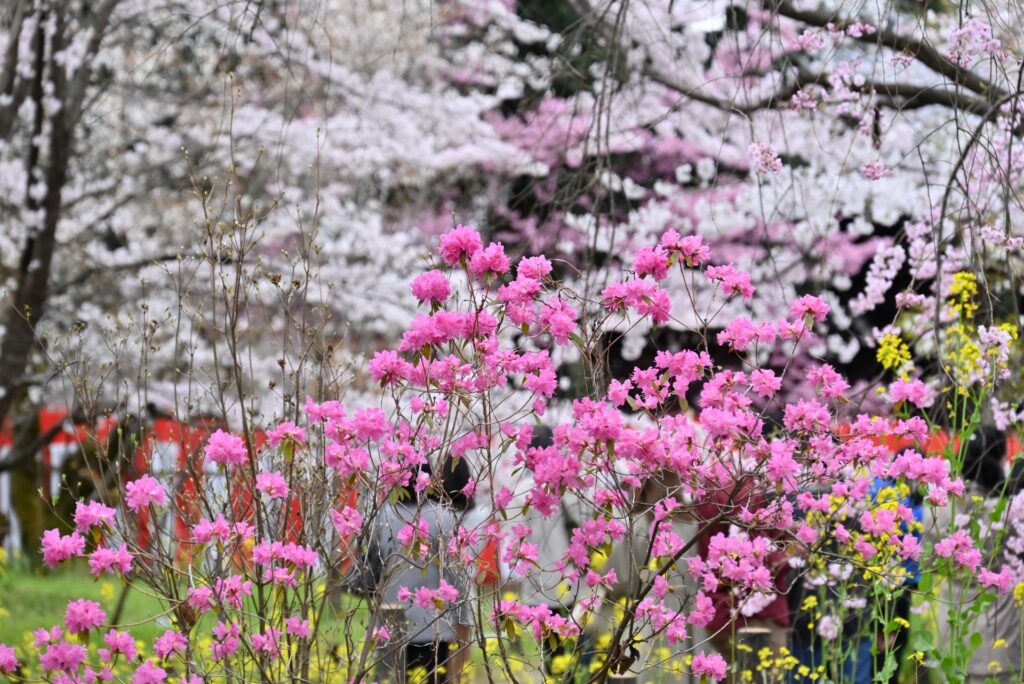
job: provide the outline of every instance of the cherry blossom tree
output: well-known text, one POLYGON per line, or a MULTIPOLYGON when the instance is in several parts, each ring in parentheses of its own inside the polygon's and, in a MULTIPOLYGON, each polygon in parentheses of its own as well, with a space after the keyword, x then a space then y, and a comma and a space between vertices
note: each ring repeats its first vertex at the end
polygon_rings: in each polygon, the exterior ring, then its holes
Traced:
MULTIPOLYGON (((558 276, 590 298, 667 229, 702 235, 721 263, 748 273, 762 297, 728 302, 719 321, 745 316, 755 325, 777 318, 802 293, 821 293, 834 311, 814 347, 770 360, 778 367, 824 357, 862 383, 878 375, 875 346, 884 335, 901 332, 917 346, 920 373, 937 360, 937 323, 955 271, 979 272, 989 326, 1017 316, 1015 205, 1018 70, 1013 5, 957 13, 944 8, 772 2, 522 2, 292 3, 120 2, 19 2, 4 15, 3 163, 7 323, 3 331, 1 415, 27 393, 26 406, 73 400, 88 413, 153 410, 261 423, 297 412, 304 396, 358 395, 374 385, 359 369, 362 355, 397 337, 413 317, 406 287, 427 253, 423 243, 458 222, 473 222, 516 255, 549 253, 558 276), (220 332, 238 330, 226 349, 220 332), (909 308, 926 314, 896 317, 909 308)), ((575 396, 592 390, 572 378, 593 377, 604 385, 659 349, 692 346, 703 320, 625 325, 581 358, 573 351, 556 352, 556 362, 572 369, 560 391, 575 396)), ((711 285, 667 291, 679 311, 703 311, 715 294, 711 285)), ((751 358, 710 340, 715 360, 738 366, 751 358)), ((0 462, 0 470, 32 456, 28 447, 0 462)), ((1000 403, 998 414, 1012 421, 1015 406, 1000 403)), ((791 373, 794 397, 809 389, 791 373)))

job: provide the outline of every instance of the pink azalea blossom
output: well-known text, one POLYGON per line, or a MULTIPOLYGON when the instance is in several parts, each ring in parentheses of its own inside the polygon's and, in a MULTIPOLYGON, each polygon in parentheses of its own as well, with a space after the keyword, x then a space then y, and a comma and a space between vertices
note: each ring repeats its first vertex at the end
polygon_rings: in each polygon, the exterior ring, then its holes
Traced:
POLYGON ((920 379, 908 380, 901 380, 893 381, 889 386, 889 395, 890 401, 894 404, 899 404, 905 401, 915 405, 919 408, 928 408, 934 402, 934 396, 930 389, 920 379))
POLYGON ((147 475, 143 476, 127 484, 125 501, 129 507, 136 512, 151 505, 158 506, 164 505, 166 501, 166 493, 164 489, 154 477, 147 475))
POLYGON ((205 455, 213 462, 223 466, 239 466, 248 463, 248 451, 244 441, 239 437, 219 429, 210 436, 204 450, 205 455))
POLYGON ((999 573, 983 568, 978 575, 978 580, 984 587, 994 587, 1000 595, 1004 595, 1011 591, 1016 583, 1014 577, 1009 567, 1003 567, 999 573))
POLYGON ((69 632, 77 634, 88 632, 101 626, 106 619, 106 614, 96 602, 83 599, 78 599, 68 603, 65 613, 65 625, 69 632))
POLYGON ((77 502, 74 517, 76 530, 83 533, 87 532, 91 528, 97 526, 112 526, 116 516, 116 510, 99 502, 94 501, 89 503, 77 502))
POLYGON ((244 599, 252 595, 252 582, 244 579, 239 574, 225 578, 217 578, 214 585, 214 592, 220 599, 225 604, 236 609, 241 609, 244 599))
POLYGON ((256 478, 256 489, 266 495, 271 499, 286 498, 289 493, 289 486, 287 482, 280 472, 273 471, 259 473, 256 478))
POLYGON ((551 262, 543 256, 522 257, 517 267, 517 279, 541 280, 552 272, 552 267, 551 262))
POLYGON ((15 649, 6 644, 0 643, 0 673, 7 674, 12 674, 18 667, 18 661, 16 657, 15 649))
POLYGON ((462 258, 469 260, 482 248, 482 242, 479 233, 471 226, 459 225, 440 237, 440 253, 447 265, 457 266, 462 258))
POLYGON ((48 672, 56 671, 70 674, 76 672, 85 661, 89 652, 85 647, 61 641, 51 644, 51 645, 39 658, 40 665, 48 672))
POLYGON ((709 266, 704 273, 707 279, 717 283, 720 288, 726 295, 730 296, 739 294, 744 299, 750 299, 754 295, 755 289, 751 282, 751 276, 747 273, 735 270, 732 264, 721 266, 709 266))
POLYGON ((485 249, 481 249, 475 252, 470 260, 470 271, 479 278, 489 275, 504 275, 508 270, 510 265, 502 244, 492 242, 485 249))
POLYGON ((792 303, 790 309, 790 316, 794 319, 799 320, 807 318, 816 322, 823 322, 826 318, 829 311, 829 306, 820 296, 804 295, 792 303))
POLYGON ((135 659, 136 651, 135 639, 127 632, 119 632, 112 628, 103 638, 104 643, 107 648, 98 650, 101 661, 107 663, 111 662, 116 654, 122 654, 125 658, 129 662, 135 659))
POLYGON ((277 447, 286 441, 292 442, 301 446, 305 446, 306 435, 304 429, 289 421, 284 421, 266 433, 267 443, 272 447, 277 447))
POLYGON ((227 543, 231 533, 230 527, 222 515, 218 514, 217 518, 212 522, 203 517, 193 528, 193 536, 197 544, 203 544, 207 543, 212 539, 216 538, 222 543, 227 543))
POLYGON ((329 513, 333 524, 342 539, 346 540, 350 539, 358 534, 362 527, 363 521, 362 516, 358 510, 349 506, 345 506, 339 511, 333 510, 329 513))
POLYGON ((397 352, 388 350, 375 353, 369 364, 370 375, 383 386, 396 385, 403 381, 410 379, 414 371, 413 365, 399 356, 397 352))
POLYGON ((286 618, 285 622, 287 634, 302 638, 309 638, 311 635, 311 628, 310 621, 296 616, 286 618))
POLYGON ((76 530, 67 536, 61 536, 59 529, 51 529, 44 532, 41 542, 41 550, 44 562, 51 568, 75 556, 83 555, 86 541, 76 530))
POLYGON ((236 652, 240 644, 240 629, 237 623, 231 622, 226 623, 222 621, 212 628, 214 641, 211 645, 211 656, 214 661, 219 661, 231 656, 236 652))
POLYGON ((808 381, 815 386, 819 393, 822 397, 834 399, 841 397, 846 390, 849 389, 849 385, 839 373, 829 364, 824 364, 810 370, 807 375, 808 381))
POLYGON ((215 608, 213 589, 207 586, 189 587, 187 602, 191 607, 196 609, 203 613, 215 608))
POLYGON ((698 266, 710 258, 710 249, 704 242, 702 237, 696 235, 683 237, 676 231, 670 229, 663 234, 660 241, 661 246, 671 252, 678 253, 682 262, 688 267, 693 268, 698 266))
POLYGON ((188 645, 188 639, 178 631, 168 630, 158 637, 154 639, 153 646, 154 654, 160 658, 165 659, 173 653, 185 653, 188 645))
POLYGON ((133 558, 126 545, 122 544, 117 550, 99 546, 89 557, 90 573, 98 577, 104 573, 114 573, 127 574, 132 570, 133 558))
POLYGON ((639 249, 634 256, 633 267, 634 272, 639 276, 643 277, 650 276, 655 280, 664 280, 668 275, 668 254, 663 247, 659 246, 652 247, 646 246, 639 249))
POLYGON ((418 276, 411 284, 411 289, 414 296, 422 303, 439 304, 445 301, 450 295, 451 287, 447 278, 440 270, 432 270, 418 276))
POLYGON ((782 379, 770 370, 759 369, 751 372, 750 376, 751 386, 755 393, 764 398, 770 398, 781 389, 782 383, 782 379))
POLYGON ((278 642, 281 634, 279 630, 267 625, 262 633, 253 634, 250 638, 254 651, 268 655, 272 660, 280 654, 278 642))
POLYGON ((725 660, 721 655, 717 654, 708 655, 704 653, 700 653, 694 657, 691 666, 692 672, 696 675, 705 675, 710 679, 714 681, 720 681, 725 678, 727 670, 727 665, 725 660))
POLYGON ((131 680, 131 684, 163 684, 166 680, 167 674, 165 670, 157 666, 153 660, 148 660, 135 670, 131 680))

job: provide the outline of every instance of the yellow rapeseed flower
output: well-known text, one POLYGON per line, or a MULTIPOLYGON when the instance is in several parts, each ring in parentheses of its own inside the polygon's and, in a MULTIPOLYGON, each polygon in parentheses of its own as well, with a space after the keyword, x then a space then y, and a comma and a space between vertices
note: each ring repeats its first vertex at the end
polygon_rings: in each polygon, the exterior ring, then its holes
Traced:
POLYGON ((947 301, 951 309, 959 315, 962 319, 967 320, 972 319, 978 307, 973 301, 978 292, 977 279, 973 273, 961 271, 954 274, 947 301))
POLYGON ((879 343, 876 355, 878 362, 887 370, 895 369, 900 367, 911 360, 911 356, 909 348, 899 335, 890 333, 883 336, 879 343))

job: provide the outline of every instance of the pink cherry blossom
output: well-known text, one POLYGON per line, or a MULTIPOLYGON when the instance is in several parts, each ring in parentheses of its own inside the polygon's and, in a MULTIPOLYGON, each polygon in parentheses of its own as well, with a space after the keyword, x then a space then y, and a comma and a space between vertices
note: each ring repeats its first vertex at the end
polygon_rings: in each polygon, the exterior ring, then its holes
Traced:
POLYGON ((782 170, 782 163, 775 148, 771 144, 760 142, 762 143, 753 143, 748 147, 747 154, 748 159, 756 172, 761 175, 766 175, 778 173, 782 170))

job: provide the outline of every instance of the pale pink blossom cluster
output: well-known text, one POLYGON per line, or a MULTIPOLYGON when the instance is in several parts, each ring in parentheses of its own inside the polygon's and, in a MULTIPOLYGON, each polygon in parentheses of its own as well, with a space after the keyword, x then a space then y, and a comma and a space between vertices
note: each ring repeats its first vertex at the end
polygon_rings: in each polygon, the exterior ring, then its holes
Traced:
POLYGON ((767 143, 760 142, 758 143, 753 143, 748 147, 747 154, 748 159, 756 173, 760 175, 769 175, 778 173, 782 171, 783 165, 781 160, 774 146, 767 143))
POLYGON ((988 23, 977 18, 971 18, 961 27, 954 29, 949 36, 949 48, 947 56, 961 67, 970 67, 981 55, 998 56, 1002 53, 1001 41, 993 37, 991 27, 988 23))

